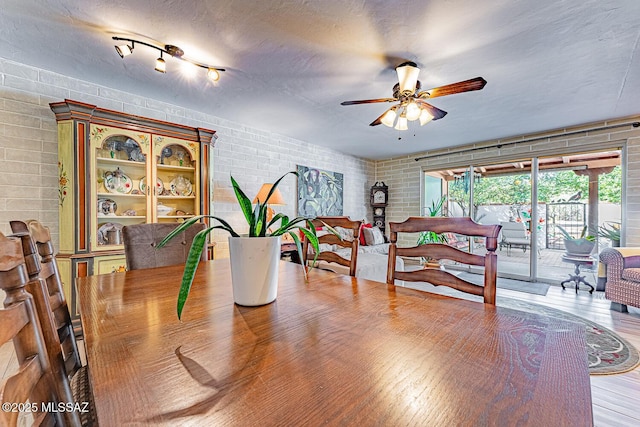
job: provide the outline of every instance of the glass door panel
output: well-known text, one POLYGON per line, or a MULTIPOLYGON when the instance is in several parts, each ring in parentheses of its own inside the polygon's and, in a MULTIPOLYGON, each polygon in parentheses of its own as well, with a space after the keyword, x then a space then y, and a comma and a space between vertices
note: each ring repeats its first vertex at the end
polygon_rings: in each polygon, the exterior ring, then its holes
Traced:
POLYGON ((557 283, 566 279, 574 272, 575 264, 562 261, 565 249, 565 233, 573 238, 590 235, 597 243, 591 253, 593 260, 592 268, 582 267, 582 273, 586 276, 586 280, 594 285, 597 278, 595 272, 597 253, 604 247, 619 244, 619 240, 611 240, 608 231, 613 231, 614 238, 621 225, 621 192, 622 188, 621 159, 621 152, 617 150, 608 152, 571 154, 563 157, 562 163, 553 158, 540 158, 538 189, 538 210, 543 221, 539 239, 540 255, 538 262, 538 279, 546 282, 557 283))
MULTIPOLYGON (((531 160, 503 164, 497 164, 476 168, 473 195, 474 220, 482 224, 501 224, 503 228, 499 239, 498 254, 498 272, 499 276, 524 279, 528 279, 531 273, 530 262, 533 235, 531 205, 531 160)), ((473 252, 482 254, 486 252, 483 239, 477 239, 472 248, 473 252)))

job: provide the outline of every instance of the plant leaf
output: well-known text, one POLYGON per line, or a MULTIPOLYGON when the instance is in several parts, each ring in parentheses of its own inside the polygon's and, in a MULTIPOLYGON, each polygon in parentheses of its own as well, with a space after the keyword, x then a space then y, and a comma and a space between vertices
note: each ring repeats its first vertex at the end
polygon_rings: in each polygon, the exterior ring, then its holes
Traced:
POLYGON ((189 227, 200 220, 200 219, 204 217, 203 215, 198 215, 200 216, 195 216, 190 218, 182 223, 177 227, 162 240, 157 246, 157 248, 162 248, 172 239, 178 234, 182 232, 189 227))
POLYGON ((249 237, 261 237, 260 233, 262 229, 263 222, 260 218, 261 204, 257 203, 253 211, 252 216, 252 220, 249 224, 249 237))
POLYGON ((275 232, 271 233, 272 236, 276 236, 281 235, 295 228, 299 228, 295 225, 301 222, 306 221, 307 219, 303 217, 297 217, 290 221, 289 221, 285 224, 286 223, 281 223, 281 227, 276 230, 275 232))
POLYGON ((231 175, 231 180, 234 191, 239 204, 247 222, 250 226, 253 222, 252 218, 252 206, 251 201, 242 190, 239 186, 235 179, 231 175))
MULTIPOLYGON (((280 227, 286 225, 289 221, 287 216, 281 213, 277 213, 268 224, 267 227, 268 228, 275 224, 278 220, 281 220, 281 224, 280 227)), ((271 235, 273 236, 273 232, 271 235)))
POLYGON ((300 239, 297 234, 293 231, 290 231, 289 234, 293 239, 296 245, 297 250, 299 258, 302 264, 303 275, 304 277, 305 282, 308 281, 308 269, 306 264, 304 261, 302 246, 300 239))
POLYGON ((195 235, 190 249, 186 261, 179 293, 177 303, 177 313, 178 319, 181 319, 181 315, 187 298, 189 294, 202 253, 207 240, 207 236, 210 231, 215 228, 223 228, 219 226, 208 228, 199 232, 195 235))

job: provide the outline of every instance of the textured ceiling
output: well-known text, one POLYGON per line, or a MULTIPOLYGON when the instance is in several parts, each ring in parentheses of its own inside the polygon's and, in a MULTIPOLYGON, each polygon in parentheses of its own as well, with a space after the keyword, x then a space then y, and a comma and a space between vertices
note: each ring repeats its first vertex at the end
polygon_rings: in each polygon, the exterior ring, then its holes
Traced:
POLYGON ((355 0, 280 1, 230 0, 204 1, 136 0, 3 0, 0 12, 0 57, 142 96, 197 110, 262 130, 274 132, 366 158, 378 159, 640 113, 640 0, 486 0, 413 0, 409 1, 355 0), (413 122, 407 132, 367 125, 387 108, 388 104, 341 106, 340 101, 389 97, 397 80, 393 66, 410 59, 421 67, 420 79, 424 89, 481 76, 489 82, 483 90, 434 99, 430 103, 450 113, 445 118, 421 127, 413 122), (166 75, 153 70, 157 51, 139 46, 123 61, 114 51, 113 35, 181 46, 191 59, 228 68, 215 85, 202 78, 188 79, 177 69, 180 62, 168 57, 166 75))

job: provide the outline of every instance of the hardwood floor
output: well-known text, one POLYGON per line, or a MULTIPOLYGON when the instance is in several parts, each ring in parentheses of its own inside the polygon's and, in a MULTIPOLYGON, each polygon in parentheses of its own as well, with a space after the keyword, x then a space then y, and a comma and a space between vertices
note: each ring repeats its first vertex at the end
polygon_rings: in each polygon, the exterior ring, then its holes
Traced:
MULTIPOLYGON (((519 299, 553 307, 593 321, 618 333, 638 349, 640 349, 640 309, 629 307, 629 313, 619 313, 609 309, 610 302, 604 299, 604 292, 596 292, 592 295, 585 291, 580 291, 577 295, 573 289, 562 290, 559 286, 551 286, 546 296, 536 295, 502 289, 498 289, 497 293, 498 297, 507 297, 519 299)), ((591 376, 592 399, 595 425, 599 427, 613 427, 640 426, 640 367, 624 374, 591 376)), ((9 372, 15 369, 15 357, 11 344, 0 347, 0 372, 3 378, 9 372)), ((456 291, 445 288, 437 288, 431 287, 433 291, 463 297, 468 297, 456 291)))

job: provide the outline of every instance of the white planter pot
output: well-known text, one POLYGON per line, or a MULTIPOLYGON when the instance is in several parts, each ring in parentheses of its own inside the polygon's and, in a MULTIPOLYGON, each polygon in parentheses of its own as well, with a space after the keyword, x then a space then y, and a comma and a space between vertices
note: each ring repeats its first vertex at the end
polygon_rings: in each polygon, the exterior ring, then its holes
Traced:
POLYGON ((229 237, 229 246, 234 303, 244 306, 258 306, 268 304, 274 301, 277 296, 279 263, 281 251, 281 237, 229 237))

